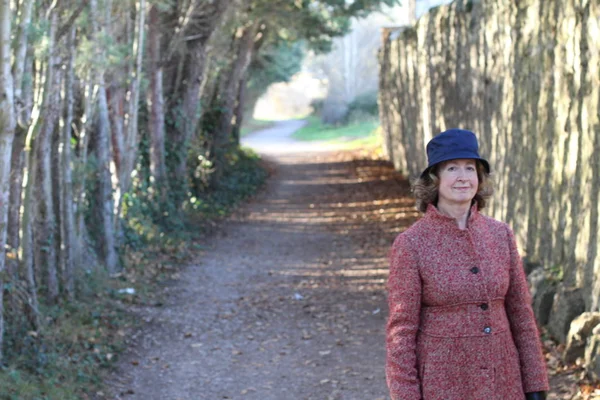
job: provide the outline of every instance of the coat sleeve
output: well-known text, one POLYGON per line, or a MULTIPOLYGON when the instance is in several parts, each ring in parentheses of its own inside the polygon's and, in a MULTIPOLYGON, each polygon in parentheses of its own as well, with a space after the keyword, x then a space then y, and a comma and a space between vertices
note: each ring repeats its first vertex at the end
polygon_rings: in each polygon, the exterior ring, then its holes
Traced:
POLYGON ((418 269, 418 261, 414 250, 410 248, 410 243, 407 236, 400 234, 395 241, 390 254, 390 271, 388 285, 389 317, 386 332, 387 339, 386 376, 391 398, 395 400, 414 400, 421 399, 419 376, 417 372, 416 339, 420 319, 421 297, 421 280, 418 269))
POLYGON ((505 302, 506 309, 514 341, 519 354, 524 393, 540 391, 547 391, 549 387, 545 361, 542 351, 540 337, 531 305, 531 297, 521 259, 512 230, 507 226, 511 261, 510 270, 510 282, 505 302))

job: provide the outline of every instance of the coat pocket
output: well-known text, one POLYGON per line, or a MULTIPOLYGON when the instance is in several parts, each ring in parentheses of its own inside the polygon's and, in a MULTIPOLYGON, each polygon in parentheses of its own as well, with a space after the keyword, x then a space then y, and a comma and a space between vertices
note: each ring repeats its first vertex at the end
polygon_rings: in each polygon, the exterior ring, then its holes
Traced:
POLYGON ((420 354, 421 363, 419 365, 421 393, 423 400, 447 400, 447 396, 452 390, 453 381, 451 378, 450 370, 453 340, 431 337, 427 337, 424 344, 421 349, 424 352, 420 354))

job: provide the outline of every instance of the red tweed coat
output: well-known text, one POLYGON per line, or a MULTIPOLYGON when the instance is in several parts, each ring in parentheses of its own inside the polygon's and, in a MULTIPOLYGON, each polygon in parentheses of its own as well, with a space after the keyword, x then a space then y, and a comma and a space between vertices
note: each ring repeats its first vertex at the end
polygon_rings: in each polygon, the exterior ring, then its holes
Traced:
POLYGON ((523 400, 524 393, 548 390, 547 374, 527 283, 512 231, 507 225, 479 213, 476 206, 472 207, 467 229, 460 231, 454 219, 443 215, 431 204, 424 217, 397 237, 392 247, 390 273, 388 285, 390 314, 387 326, 387 348, 386 375, 391 398, 397 400, 523 400))

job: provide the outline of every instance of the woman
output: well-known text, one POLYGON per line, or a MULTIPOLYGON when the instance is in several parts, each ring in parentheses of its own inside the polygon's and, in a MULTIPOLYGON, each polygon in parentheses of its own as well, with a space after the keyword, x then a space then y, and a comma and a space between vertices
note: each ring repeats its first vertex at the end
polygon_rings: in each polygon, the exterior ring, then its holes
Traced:
POLYGON ((390 272, 388 285, 390 314, 387 327, 387 351, 386 374, 391 397, 395 400, 532 400, 545 399, 548 386, 546 369, 525 275, 512 231, 507 225, 479 213, 492 193, 489 162, 479 156, 477 139, 472 131, 452 129, 435 136, 427 145, 428 165, 414 186, 417 206, 425 215, 397 238, 392 246, 390 272))

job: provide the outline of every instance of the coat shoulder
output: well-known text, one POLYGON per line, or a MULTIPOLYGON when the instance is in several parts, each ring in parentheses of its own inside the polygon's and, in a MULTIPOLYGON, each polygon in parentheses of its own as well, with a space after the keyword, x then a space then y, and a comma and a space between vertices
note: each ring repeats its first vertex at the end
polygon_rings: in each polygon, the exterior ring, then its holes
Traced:
POLYGON ((397 235, 395 239, 393 244, 393 248, 404 247, 404 248, 413 246, 428 235, 430 231, 427 225, 425 218, 421 218, 404 231, 397 235))
POLYGON ((510 226, 506 223, 493 218, 492 217, 480 214, 481 216, 481 220, 486 228, 495 232, 499 232, 506 233, 512 232, 510 226))

